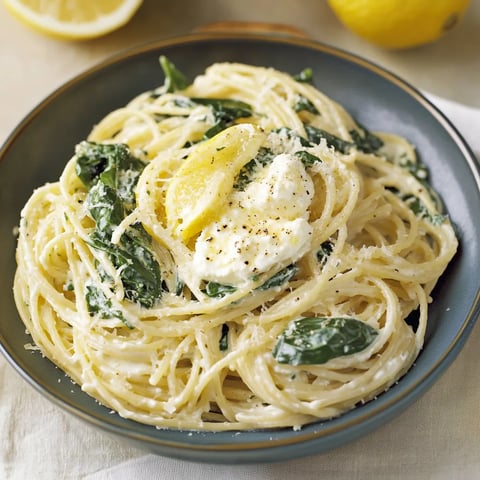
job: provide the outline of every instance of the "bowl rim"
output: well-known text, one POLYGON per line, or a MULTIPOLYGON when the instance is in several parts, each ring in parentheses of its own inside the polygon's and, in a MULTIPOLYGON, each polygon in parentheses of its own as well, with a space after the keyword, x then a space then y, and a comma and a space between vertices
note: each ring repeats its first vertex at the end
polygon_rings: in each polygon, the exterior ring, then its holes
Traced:
MULTIPOLYGON (((226 443, 222 441, 202 444, 164 439, 154 435, 137 432, 133 428, 108 422, 97 412, 87 411, 79 405, 75 405, 61 394, 54 392, 39 378, 35 379, 21 366, 21 362, 12 347, 6 343, 2 332, 0 332, 0 350, 12 367, 32 386, 45 397, 64 410, 105 431, 157 446, 173 447, 178 450, 220 452, 263 450, 310 442, 337 434, 363 423, 367 424, 380 415, 388 419, 395 417, 393 406, 401 404, 405 409, 420 394, 424 393, 455 359, 469 335, 480 312, 480 286, 468 313, 451 342, 434 364, 409 386, 399 390, 379 406, 370 401, 370 407, 363 414, 342 423, 310 432, 295 432, 295 435, 281 439, 226 443)), ((9 149, 21 136, 25 128, 51 103, 68 91, 79 82, 116 64, 140 55, 167 47, 195 44, 203 41, 242 40, 280 44, 286 44, 313 50, 339 58, 368 70, 404 91, 433 116, 437 123, 442 126, 459 149, 471 172, 478 190, 480 191, 480 167, 475 155, 461 134, 448 118, 416 88, 408 82, 385 68, 360 56, 312 39, 267 33, 215 32, 197 32, 188 34, 176 35, 134 46, 111 55, 71 78, 55 89, 35 106, 20 122, 7 137, 0 149, 0 166, 9 149)), ((215 432, 219 440, 224 440, 225 434, 231 434, 237 430, 215 432)), ((192 432, 196 434, 209 434, 214 432, 208 431, 193 431, 185 429, 184 432, 192 432)), ((351 436, 353 440, 364 433, 351 436)))

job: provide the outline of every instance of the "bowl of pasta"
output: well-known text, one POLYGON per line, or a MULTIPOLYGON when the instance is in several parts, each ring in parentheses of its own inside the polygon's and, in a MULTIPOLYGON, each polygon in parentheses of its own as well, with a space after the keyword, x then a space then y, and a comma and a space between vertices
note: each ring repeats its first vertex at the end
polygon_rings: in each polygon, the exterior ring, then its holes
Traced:
POLYGON ((480 226, 474 217, 480 208, 479 171, 473 154, 450 122, 414 88, 389 72, 354 55, 302 38, 254 33, 196 33, 138 47, 107 60, 64 85, 32 111, 1 148, 0 178, 4 209, 1 228, 2 272, 0 335, 2 352, 20 375, 54 403, 93 426, 160 455, 196 461, 232 463, 273 461, 320 453, 360 437, 402 412, 434 383, 460 352, 478 315, 478 275, 480 226))

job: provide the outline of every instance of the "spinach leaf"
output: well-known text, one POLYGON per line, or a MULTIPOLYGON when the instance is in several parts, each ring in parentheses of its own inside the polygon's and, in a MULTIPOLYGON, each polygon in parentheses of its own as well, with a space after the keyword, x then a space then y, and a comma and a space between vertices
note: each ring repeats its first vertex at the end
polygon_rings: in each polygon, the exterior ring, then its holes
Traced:
MULTIPOLYGON (((440 225, 449 217, 444 214, 431 214, 425 204, 421 200, 421 199, 412 194, 405 194, 403 193, 395 187, 390 186, 386 186, 385 189, 391 192, 397 196, 408 205, 411 210, 414 214, 420 218, 424 218, 431 222, 434 225, 440 225)), ((432 197, 435 202, 436 198, 432 197)))
POLYGON ((125 292, 125 297, 130 301, 139 303, 146 308, 153 307, 157 299, 161 296, 162 288, 160 267, 153 253, 149 250, 150 238, 140 224, 135 224, 125 231, 120 238, 119 244, 114 244, 110 242, 111 235, 104 231, 96 230, 91 235, 91 246, 105 252, 115 268, 120 271, 120 276, 125 292))
POLYGON ((159 61, 165 76, 165 85, 167 93, 172 93, 176 91, 185 89, 188 84, 185 75, 180 71, 176 67, 168 58, 162 55, 159 59, 159 61))
POLYGON ((320 249, 317 251, 316 256, 317 260, 322 267, 324 266, 333 250, 333 244, 332 242, 327 240, 320 245, 320 249))
POLYGON ((297 82, 313 84, 313 71, 312 69, 308 67, 303 70, 299 73, 293 76, 294 80, 298 81, 297 82))
MULTIPOLYGON (((298 271, 298 266, 294 264, 291 264, 278 272, 257 288, 256 290, 262 291, 279 286, 290 280, 298 271)), ((205 289, 201 290, 208 296, 214 298, 222 298, 226 295, 234 292, 238 289, 233 285, 223 284, 211 281, 206 283, 205 289)))
POLYGON ((213 98, 193 97, 189 99, 194 103, 210 106, 215 113, 220 117, 229 120, 251 116, 253 113, 252 107, 247 103, 239 100, 224 98, 213 98))
POLYGON ((97 232, 102 232, 104 236, 112 233, 114 228, 119 225, 126 214, 123 202, 122 202, 114 189, 98 181, 90 190, 88 194, 86 204, 91 217, 95 220, 97 232))
POLYGON ((155 256, 150 250, 151 242, 151 238, 144 229, 142 225, 138 223, 133 225, 122 235, 118 246, 110 251, 110 259, 117 269, 121 269, 120 277, 124 286, 126 298, 133 302, 137 302, 147 308, 153 307, 156 301, 162 295, 162 282, 160 268, 155 256))
POLYGON ((431 214, 425 204, 417 197, 413 195, 402 195, 401 197, 403 201, 405 201, 409 207, 417 217, 426 219, 434 225, 440 225, 446 220, 447 216, 443 214, 431 214))
POLYGON ((357 122, 360 132, 356 129, 349 131, 353 141, 357 148, 365 153, 374 153, 384 145, 384 142, 380 138, 373 134, 368 130, 357 122))
POLYGON ((190 98, 186 97, 183 97, 179 98, 175 98, 173 101, 173 102, 176 107, 183 108, 192 108, 195 106, 194 102, 192 102, 190 98))
POLYGON ((212 298, 221 298, 227 295, 236 291, 236 287, 231 285, 222 284, 215 282, 207 282, 205 289, 203 291, 206 295, 212 298))
POLYGON ((307 111, 314 114, 319 114, 318 110, 310 100, 305 97, 301 95, 300 94, 296 100, 294 107, 295 112, 307 111))
POLYGON ((291 264, 278 272, 256 289, 261 291, 280 286, 285 283, 291 280, 295 276, 299 269, 296 264, 291 264))
POLYGON ((175 286, 175 295, 177 296, 181 296, 185 287, 185 282, 181 279, 177 277, 176 279, 175 286))
POLYGON ((334 358, 349 355, 362 351, 370 345, 378 334, 378 331, 362 321, 352 318, 306 317, 293 321, 280 336, 272 354, 278 363, 293 365, 308 365, 323 364, 334 358))
POLYGON ((361 126, 359 126, 360 133, 358 130, 352 130, 349 132, 353 141, 348 141, 343 139, 320 128, 307 124, 304 125, 309 141, 318 145, 323 137, 326 141, 328 146, 333 148, 341 153, 347 154, 353 146, 366 153, 374 153, 383 146, 383 141, 379 138, 361 126))
POLYGON ((400 159, 398 165, 405 169, 410 173, 418 180, 423 184, 428 187, 430 187, 429 182, 428 184, 429 178, 429 171, 426 165, 419 161, 414 161, 406 157, 405 153, 400 159))
POLYGON ((297 158, 301 160, 305 167, 307 167, 311 166, 316 163, 320 163, 322 162, 320 158, 306 151, 303 150, 295 152, 295 156, 297 156, 297 158))
POLYGON ((105 145, 88 142, 82 142, 77 149, 77 157, 76 170, 79 177, 89 190, 86 203, 89 214, 95 222, 95 227, 90 237, 90 246, 107 253, 112 264, 120 273, 120 277, 128 300, 139 303, 146 308, 151 308, 161 295, 162 285, 160 268, 155 256, 151 250, 151 238, 140 223, 129 226, 121 236, 118 244, 112 244, 111 239, 113 231, 135 206, 134 189, 145 164, 131 155, 127 146, 120 144, 105 145))
POLYGON ((252 180, 252 178, 257 169, 264 167, 273 161, 275 154, 269 149, 261 146, 255 158, 246 163, 241 169, 234 182, 234 188, 238 190, 243 191, 246 187, 252 180))
POLYGON ((307 147, 311 146, 310 142, 292 129, 288 127, 279 127, 281 128, 273 129, 272 132, 282 135, 284 135, 289 139, 294 138, 299 139, 301 145, 305 147, 307 147))
POLYGON ((221 336, 219 342, 219 348, 221 352, 228 350, 228 339, 229 327, 226 323, 222 325, 221 334, 221 336))
POLYGON ((119 164, 123 164, 130 156, 127 145, 121 144, 102 144, 86 141, 84 141, 77 145, 75 152, 76 156, 76 174, 86 187, 91 187, 98 179, 101 174, 106 171, 105 178, 109 177, 109 172, 113 171, 117 168, 119 164))
MULTIPOLYGON (((410 159, 406 154, 402 154, 397 162, 398 165, 403 168, 416 178, 424 187, 438 211, 443 209, 443 207, 440 199, 436 194, 429 181, 430 174, 428 167, 420 161, 410 159)), ((426 206, 418 199, 418 201, 408 200, 411 202, 412 210, 418 214, 422 212, 424 213, 423 217, 430 217, 434 224, 441 224, 446 219, 446 215, 439 214, 431 216, 427 210, 426 206)), ((405 195, 402 196, 398 190, 392 187, 385 187, 389 190, 393 192, 404 200, 409 196, 405 195)))
POLYGON ((135 201, 134 191, 138 178, 145 167, 145 163, 132 155, 127 145, 123 144, 103 144, 84 141, 79 144, 76 148, 76 174, 89 190, 95 183, 99 182, 113 189, 124 203, 131 209, 135 201))
POLYGON ((317 127, 313 127, 312 125, 305 124, 304 126, 309 141, 314 144, 319 144, 322 138, 326 140, 328 146, 333 148, 338 151, 344 154, 347 154, 353 145, 351 142, 343 140, 343 139, 317 127))
POLYGON ((91 284, 86 285, 85 297, 88 311, 91 316, 98 314, 102 319, 116 318, 122 321, 127 327, 132 328, 128 321, 124 317, 121 311, 112 308, 112 302, 105 295, 101 289, 91 284))
POLYGON ((232 125, 233 121, 239 118, 245 118, 253 116, 253 110, 250 105, 242 101, 232 99, 216 98, 209 98, 193 97, 189 100, 197 104, 209 106, 211 109, 214 117, 215 123, 212 127, 206 131, 203 138, 207 139, 212 137, 221 131, 232 125))
POLYGON ((379 149, 384 143, 377 137, 370 133, 369 136, 363 136, 356 130, 349 131, 352 138, 353 142, 358 148, 360 150, 366 153, 372 153, 379 149))

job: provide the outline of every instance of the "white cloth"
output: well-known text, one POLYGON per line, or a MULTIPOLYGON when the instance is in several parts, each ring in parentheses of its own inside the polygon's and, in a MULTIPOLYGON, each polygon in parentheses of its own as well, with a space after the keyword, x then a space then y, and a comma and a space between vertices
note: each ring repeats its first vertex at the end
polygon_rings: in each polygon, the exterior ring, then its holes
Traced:
MULTIPOLYGON (((152 455, 123 445, 65 413, 45 399, 31 387, 1 358, 0 363, 0 479, 21 480, 32 478, 36 480, 77 479, 97 480, 152 479, 266 480, 298 478, 304 480, 317 479, 356 480, 366 479, 398 480, 449 480, 453 478, 465 480, 480 479, 480 374, 480 325, 477 324, 464 348, 454 363, 436 384, 419 400, 399 417, 361 439, 332 451, 304 459, 291 460, 276 464, 250 465, 219 465, 197 464, 152 455)), ((432 100, 451 120, 480 157, 480 111, 431 96, 432 100)))

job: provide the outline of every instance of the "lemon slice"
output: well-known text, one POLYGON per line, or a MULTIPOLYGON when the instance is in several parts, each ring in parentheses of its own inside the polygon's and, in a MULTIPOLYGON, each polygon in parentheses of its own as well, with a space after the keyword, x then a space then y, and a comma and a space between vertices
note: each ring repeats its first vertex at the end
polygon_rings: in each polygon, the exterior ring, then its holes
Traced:
POLYGON ((43 33, 66 39, 86 39, 98 37, 119 28, 127 23, 142 4, 142 0, 49 0, 45 1, 31 0, 4 0, 4 4, 11 13, 25 24, 43 33))
POLYGON ((210 139, 198 145, 184 161, 171 180, 166 193, 165 206, 167 225, 175 236, 180 237, 185 241, 201 231, 205 225, 212 221, 221 210, 229 193, 232 189, 235 178, 242 167, 256 155, 266 136, 262 130, 251 124, 238 124, 225 129, 210 139))

